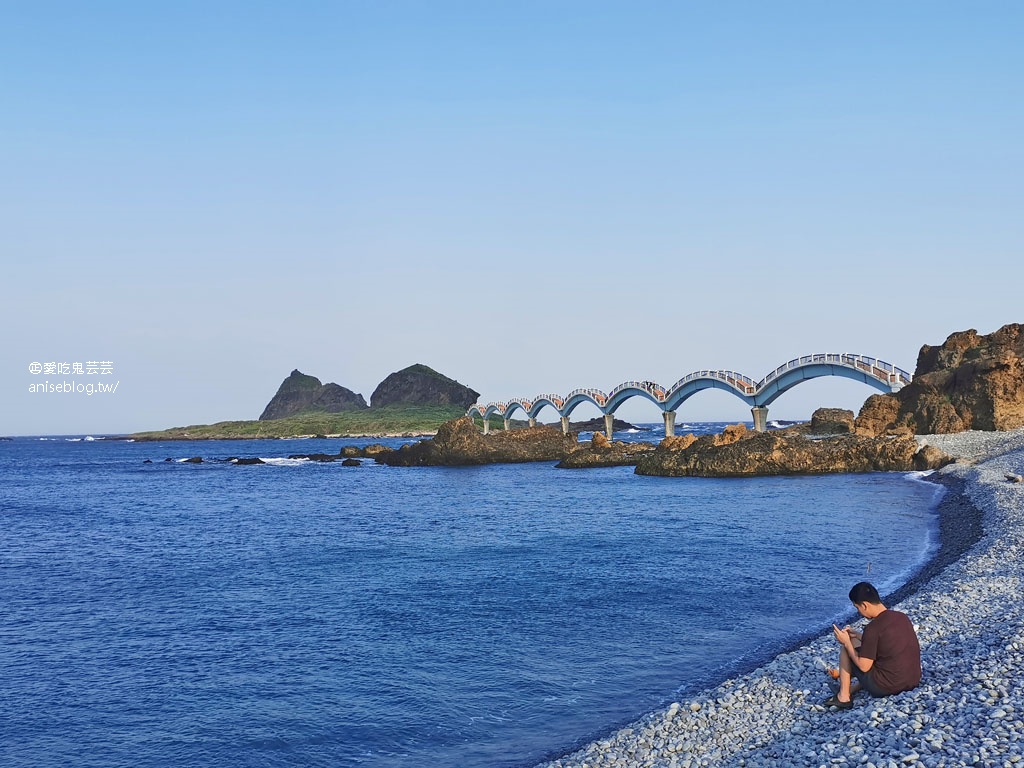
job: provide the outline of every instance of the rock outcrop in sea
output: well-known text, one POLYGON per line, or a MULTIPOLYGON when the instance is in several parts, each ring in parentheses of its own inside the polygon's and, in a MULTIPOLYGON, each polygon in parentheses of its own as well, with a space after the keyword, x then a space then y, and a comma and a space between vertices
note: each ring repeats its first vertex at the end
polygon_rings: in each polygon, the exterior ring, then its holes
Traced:
POLYGON ((363 396, 335 383, 322 384, 318 378, 304 374, 296 368, 282 383, 277 392, 260 415, 259 420, 272 420, 296 415, 300 413, 314 411, 333 413, 369 408, 363 396))
POLYGON ((574 435, 563 435, 560 428, 548 426, 502 431, 486 435, 467 416, 444 423, 434 438, 403 446, 399 450, 382 452, 375 457, 378 462, 393 466, 452 466, 541 461, 557 461, 566 457, 578 445, 574 435))
POLYGON ((556 466, 569 469, 636 465, 640 458, 647 455, 656 449, 656 445, 649 442, 637 442, 633 443, 609 441, 602 432, 595 432, 589 443, 580 444, 556 466))
POLYGON ((666 476, 736 477, 751 476, 923 470, 940 467, 952 460, 940 451, 923 451, 911 435, 876 438, 845 434, 816 439, 793 431, 748 432, 744 425, 734 425, 721 434, 700 436, 680 449, 671 441, 665 441, 652 453, 640 459, 636 469, 636 474, 666 476))
POLYGON ((875 436, 889 433, 944 434, 969 430, 1004 431, 1024 426, 1024 324, 1009 324, 984 337, 972 329, 951 334, 940 347, 924 346, 920 350, 913 382, 895 394, 871 396, 864 404, 855 422, 858 434, 875 436))
POLYGON ((375 408, 397 404, 430 405, 456 405, 466 410, 476 402, 480 394, 468 387, 422 364, 416 364, 389 375, 379 384, 371 395, 371 405, 375 408))

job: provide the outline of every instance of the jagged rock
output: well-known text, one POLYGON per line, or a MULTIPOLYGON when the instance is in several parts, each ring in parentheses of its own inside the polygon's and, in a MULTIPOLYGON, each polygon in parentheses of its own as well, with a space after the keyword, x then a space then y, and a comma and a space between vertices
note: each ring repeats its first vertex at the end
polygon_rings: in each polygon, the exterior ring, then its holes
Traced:
POLYGON ((914 437, 873 438, 851 435, 836 436, 831 438, 810 439, 800 434, 774 431, 759 433, 748 433, 744 438, 725 443, 715 435, 702 436, 682 451, 661 447, 638 462, 636 473, 646 475, 726 477, 740 476, 885 471, 908 471, 914 469, 914 457, 918 449, 914 437))
POLYGON ((450 466, 559 460, 565 458, 578 445, 573 435, 563 435, 560 428, 547 426, 505 431, 483 435, 468 416, 448 421, 440 427, 434 438, 403 446, 398 450, 376 455, 377 462, 395 466, 450 466))
POLYGON ((266 463, 261 459, 257 457, 244 457, 242 458, 238 458, 234 460, 234 463, 238 465, 258 465, 266 463))
POLYGON ((894 394, 877 394, 868 397, 862 406, 855 422, 855 428, 856 434, 872 437, 885 435, 887 431, 895 426, 900 408, 900 402, 894 394))
POLYGON ((606 443, 600 446, 595 445, 593 440, 590 445, 586 445, 573 451, 569 455, 556 465, 557 468, 584 468, 622 466, 635 466, 641 458, 654 451, 656 447, 653 443, 643 442, 634 443, 616 442, 606 443))
POLYGON ((851 434, 855 432, 854 415, 851 410, 836 408, 818 408, 812 415, 810 427, 810 433, 816 435, 851 434))
POLYGON ((879 435, 897 428, 908 428, 917 434, 935 434, 974 430, 1009 430, 1024 426, 1024 325, 1008 324, 991 334, 980 337, 974 329, 951 334, 940 347, 923 346, 919 354, 913 382, 891 397, 898 405, 894 415, 892 401, 869 398, 857 420, 858 432, 879 435))
POLYGON ((468 408, 479 399, 479 393, 437 372, 425 365, 416 364, 391 374, 380 383, 371 395, 371 403, 374 408, 396 404, 431 405, 457 405, 462 408, 468 408))
POLYGON ((277 392, 260 415, 259 420, 269 420, 289 417, 305 412, 322 412, 335 413, 352 410, 362 410, 368 407, 363 396, 334 383, 322 384, 318 378, 304 374, 295 369, 281 384, 277 392))
POLYGON ((371 444, 362 449, 361 455, 366 458, 375 458, 381 455, 392 452, 394 449, 389 448, 381 444, 371 444))
POLYGON ((744 424, 740 423, 726 426, 721 433, 708 436, 712 439, 713 445, 717 446, 728 445, 736 442, 748 435, 748 430, 744 424))
POLYGON ((691 433, 680 436, 667 437, 662 440, 658 447, 667 450, 682 450, 693 444, 698 439, 691 433))
POLYGON ((591 448, 596 450, 608 448, 610 445, 609 439, 602 432, 594 432, 591 441, 591 448))
POLYGON ((361 466, 361 460, 354 458, 346 458, 341 462, 342 466, 350 467, 361 466))
POLYGON ((339 456, 347 458, 355 458, 364 456, 363 449, 356 446, 343 446, 339 452, 339 456))

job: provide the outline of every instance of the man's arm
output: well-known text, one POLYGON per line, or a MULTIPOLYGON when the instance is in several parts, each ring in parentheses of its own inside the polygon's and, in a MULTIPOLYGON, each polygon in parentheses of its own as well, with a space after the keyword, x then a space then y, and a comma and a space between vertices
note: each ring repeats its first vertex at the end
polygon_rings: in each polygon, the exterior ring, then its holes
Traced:
POLYGON ((834 634, 838 642, 843 646, 852 662, 861 672, 868 672, 873 667, 874 659, 861 657, 853 642, 852 631, 847 628, 841 630, 834 626, 834 634))

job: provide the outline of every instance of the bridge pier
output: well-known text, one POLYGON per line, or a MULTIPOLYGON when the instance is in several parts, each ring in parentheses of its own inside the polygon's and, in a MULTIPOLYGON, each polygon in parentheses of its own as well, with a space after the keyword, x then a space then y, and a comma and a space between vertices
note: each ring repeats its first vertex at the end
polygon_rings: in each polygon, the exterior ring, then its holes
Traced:
POLYGON ((505 431, 509 431, 510 427, 510 419, 506 418, 504 418, 504 429, 505 431))
POLYGON ((530 428, 534 428, 537 425, 535 417, 529 417, 528 421, 529 425, 530 428))
POLYGON ((767 418, 768 408, 763 406, 759 407, 752 407, 751 412, 753 417, 754 431, 761 432, 765 432, 767 428, 767 418))
POLYGON ((664 411, 663 413, 665 437, 675 437, 675 429, 676 411, 664 411))
POLYGON ((489 433, 490 423, 488 418, 484 418, 483 423, 483 434, 488 435, 489 433))
POLYGON ((606 436, 610 443, 611 439, 612 441, 613 431, 614 414, 605 414, 604 417, 606 433, 606 436))
POLYGON ((570 422, 568 416, 562 416, 560 419, 563 435, 568 435, 570 431, 570 422))

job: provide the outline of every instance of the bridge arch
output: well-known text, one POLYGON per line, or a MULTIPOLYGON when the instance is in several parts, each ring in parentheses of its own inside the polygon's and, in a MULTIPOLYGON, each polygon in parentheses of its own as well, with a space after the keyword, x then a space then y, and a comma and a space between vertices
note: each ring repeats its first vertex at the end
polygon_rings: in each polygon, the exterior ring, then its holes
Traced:
POLYGON ((751 407, 755 428, 762 431, 766 426, 767 406, 784 393, 804 381, 825 376, 837 376, 862 382, 882 392, 895 392, 913 380, 911 374, 876 358, 853 354, 810 354, 788 361, 757 382, 742 373, 726 370, 701 370, 689 374, 667 389, 652 381, 626 381, 608 393, 594 388, 579 388, 564 398, 548 393, 531 399, 517 398, 504 403, 477 404, 468 409, 467 414, 476 414, 484 419, 486 431, 487 419, 495 413, 506 419, 519 408, 534 422, 543 409, 550 406, 560 415, 564 431, 568 429, 568 417, 579 406, 588 402, 593 404, 604 416, 610 432, 613 413, 631 397, 641 397, 653 402, 663 413, 668 435, 674 422, 676 408, 698 392, 708 389, 721 389, 737 397, 751 407))
POLYGON ((767 407, 783 394, 805 381, 827 376, 834 376, 846 378, 862 382, 884 393, 892 392, 892 387, 873 376, 862 371, 846 366, 823 363, 819 363, 800 366, 790 370, 775 378, 761 389, 756 396, 756 406, 767 407))

